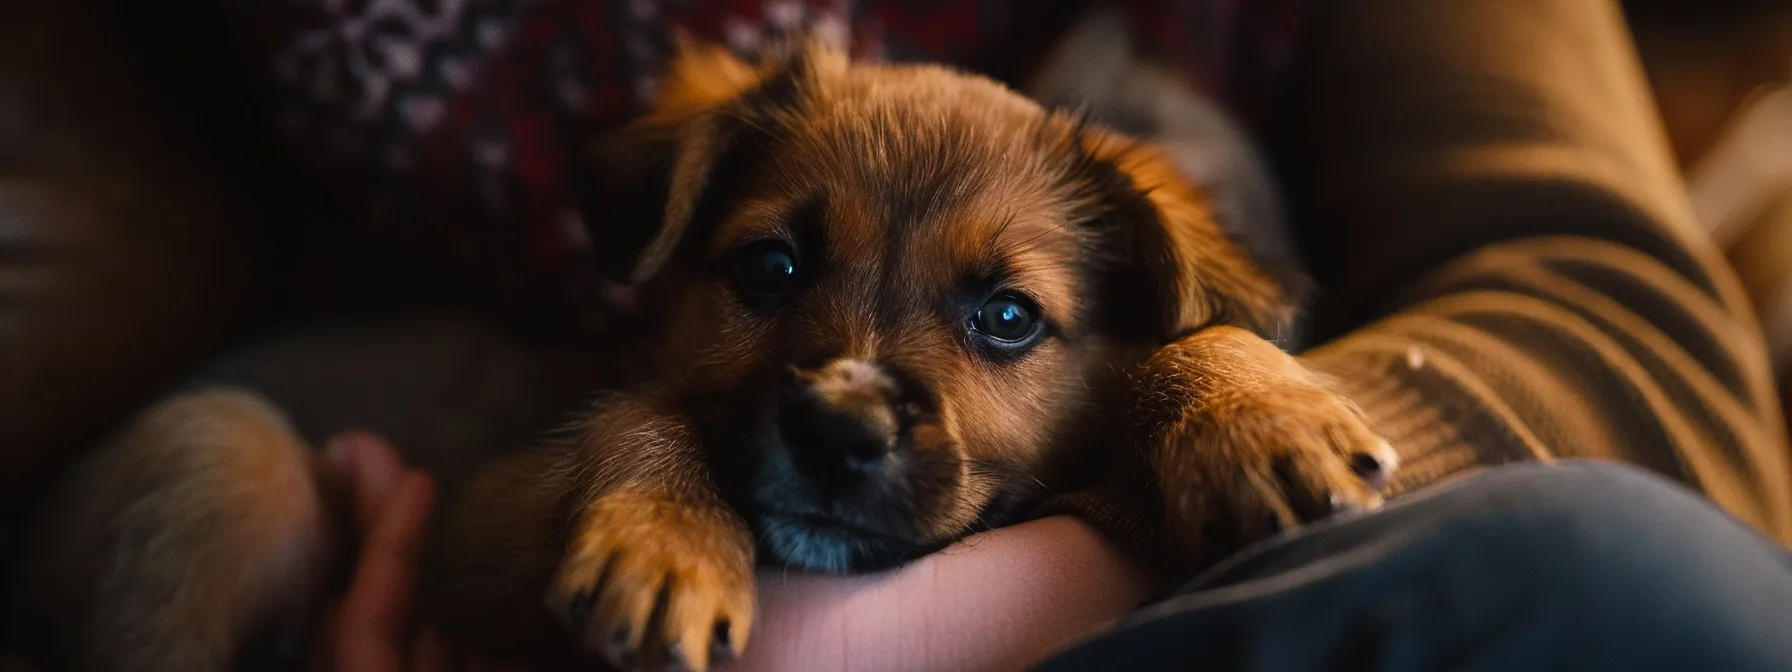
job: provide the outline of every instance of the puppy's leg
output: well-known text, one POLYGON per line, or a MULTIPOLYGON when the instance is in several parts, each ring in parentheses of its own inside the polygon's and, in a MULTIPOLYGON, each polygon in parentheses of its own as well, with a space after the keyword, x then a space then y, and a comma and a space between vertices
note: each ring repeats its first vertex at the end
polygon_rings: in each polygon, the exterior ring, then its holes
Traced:
POLYGON ((42 634, 31 644, 67 670, 205 671, 229 669, 255 629, 300 622, 326 577, 328 516, 309 454, 279 412, 256 396, 240 392, 214 391, 170 399, 148 410, 111 443, 79 467, 63 482, 42 514, 22 572, 21 599, 13 615, 14 633, 42 634))
POLYGON ((451 621, 476 626, 479 616, 465 611, 503 602, 503 596, 542 578, 551 611, 572 627, 584 646, 626 669, 666 664, 700 671, 741 651, 752 626, 754 598, 752 538, 743 520, 718 497, 693 428, 666 396, 639 394, 619 397, 582 423, 571 443, 541 453, 515 458, 486 471, 452 510, 430 555, 465 556, 436 558, 428 592, 461 591, 430 599, 461 613, 451 621))
POLYGON ((1398 458, 1388 444, 1369 429, 1356 405, 1327 389, 1322 378, 1308 371, 1294 358, 1254 334, 1231 327, 1207 328, 1161 349, 1147 363, 1137 381, 1139 394, 1134 413, 1146 441, 1143 445, 1164 498, 1167 528, 1186 561, 1200 564, 1285 529, 1347 509, 1378 507, 1398 458))

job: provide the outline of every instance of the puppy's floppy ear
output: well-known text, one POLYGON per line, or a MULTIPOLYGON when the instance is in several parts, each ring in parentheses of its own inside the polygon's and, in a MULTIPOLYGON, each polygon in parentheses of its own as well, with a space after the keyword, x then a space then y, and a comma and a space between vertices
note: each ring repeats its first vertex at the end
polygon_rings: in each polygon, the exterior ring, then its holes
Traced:
POLYGON ((1126 260, 1128 282, 1116 283, 1109 291, 1126 295, 1106 297, 1111 305, 1138 306, 1141 297, 1154 312, 1150 335, 1164 343, 1206 326, 1225 324, 1242 327, 1271 339, 1292 313, 1292 301, 1284 287, 1257 265, 1243 247, 1231 240, 1212 217, 1202 190, 1184 175, 1167 155, 1154 147, 1104 130, 1087 128, 1079 130, 1085 173, 1090 176, 1097 204, 1108 226, 1116 227, 1115 252, 1126 260))
POLYGON ((748 64, 720 47, 682 39, 660 82, 655 103, 647 114, 597 142, 590 157, 592 178, 583 194, 584 214, 600 257, 613 277, 633 285, 652 277, 672 258, 697 212, 715 188, 733 180, 752 162, 734 150, 754 148, 758 143, 741 135, 764 130, 779 107, 789 105, 797 93, 797 82, 811 71, 815 59, 842 58, 817 47, 801 51, 794 57, 763 68, 748 64))
POLYGON ((586 157, 588 173, 580 186, 581 208, 600 262, 611 278, 632 285, 649 278, 667 262, 688 224, 689 212, 674 221, 668 212, 668 204, 690 200, 690 192, 701 191, 709 179, 706 168, 725 143, 715 113, 760 83, 760 72, 720 47, 683 42, 661 76, 653 105, 645 115, 597 140, 586 157))

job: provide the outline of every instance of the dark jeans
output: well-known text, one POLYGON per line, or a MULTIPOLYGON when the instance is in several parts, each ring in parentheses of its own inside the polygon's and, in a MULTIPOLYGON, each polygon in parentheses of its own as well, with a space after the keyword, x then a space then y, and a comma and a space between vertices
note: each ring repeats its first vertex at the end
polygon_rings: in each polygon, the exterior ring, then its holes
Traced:
POLYGON ((1555 466, 1528 464, 1500 467, 1369 515, 1323 524, 1245 552, 1108 633, 1056 657, 1039 670, 1061 670, 1792 670, 1792 553, 1751 531, 1692 493, 1648 472, 1612 463, 1566 462, 1555 466))

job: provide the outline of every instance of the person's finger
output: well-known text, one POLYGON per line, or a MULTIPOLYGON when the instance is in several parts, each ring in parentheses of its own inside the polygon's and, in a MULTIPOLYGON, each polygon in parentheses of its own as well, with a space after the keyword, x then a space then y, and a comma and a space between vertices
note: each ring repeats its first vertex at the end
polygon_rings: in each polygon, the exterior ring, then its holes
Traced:
POLYGON ((385 672, 401 669, 406 653, 404 644, 411 597, 413 572, 433 498, 433 486, 428 476, 418 471, 402 475, 361 552, 355 575, 343 604, 341 621, 337 631, 338 642, 337 653, 338 670, 345 672, 385 672))
POLYGON ((365 535, 371 532, 404 469, 402 461, 393 449, 378 435, 362 431, 350 431, 333 437, 325 451, 329 460, 340 472, 352 491, 354 513, 360 535, 365 535))

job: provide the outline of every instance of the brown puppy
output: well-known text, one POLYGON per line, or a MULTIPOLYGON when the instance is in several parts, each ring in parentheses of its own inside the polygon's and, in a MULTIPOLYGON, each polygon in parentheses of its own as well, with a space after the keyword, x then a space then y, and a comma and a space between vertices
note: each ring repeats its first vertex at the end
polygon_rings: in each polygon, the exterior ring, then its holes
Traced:
MULTIPOLYGON (((1052 493, 1078 493, 1058 504, 1092 514, 1147 545, 1164 537, 1183 566, 1342 506, 1373 507, 1393 456, 1346 401, 1328 392, 1294 360, 1246 329, 1268 329, 1288 306, 1275 287, 1208 218, 1199 194, 1158 152, 1036 105, 990 81, 933 67, 856 65, 819 48, 765 68, 752 68, 718 51, 696 49, 676 61, 657 111, 625 131, 602 163, 667 178, 665 210, 627 277, 659 286, 667 322, 662 382, 609 402, 553 457, 531 456, 537 467, 500 471, 462 509, 464 531, 492 527, 437 558, 477 552, 501 529, 531 529, 524 521, 570 520, 563 547, 536 565, 553 569, 548 601, 591 646, 618 662, 669 655, 697 669, 743 645, 751 628, 754 560, 829 572, 876 569, 915 557, 978 529, 1034 514, 1052 493), (1140 490, 1087 479, 1092 458, 1111 473, 1156 478, 1140 490), (551 514, 527 513, 513 498, 531 487, 551 514)), ((461 567, 461 577, 524 575, 486 567, 461 567)), ((474 593, 497 594, 458 585, 454 602, 474 593)))
MULTIPOLYGON (((1050 111, 990 81, 934 67, 857 65, 821 47, 757 68, 714 50, 692 46, 675 61, 655 110, 599 149, 613 209, 598 230, 622 256, 624 272, 661 310, 656 375, 596 405, 568 437, 543 450, 503 459, 456 496, 431 539, 422 596, 430 615, 464 641, 504 654, 545 660, 559 651, 551 618, 570 624, 579 643, 623 667, 672 663, 699 670, 740 651, 752 629, 756 562, 835 572, 890 567, 978 530, 1056 509, 1086 514, 1166 563, 1190 568, 1246 542, 1344 507, 1374 507, 1394 457, 1353 409, 1293 359, 1252 332, 1272 329, 1289 306, 1277 288, 1208 217, 1200 194, 1160 152, 1050 111)), ((209 660, 159 641, 144 669, 209 660)), ((239 618, 250 599, 205 612, 239 618)), ((319 527, 313 513, 278 541, 319 527)), ((277 421, 239 411, 251 427, 277 421)), ((135 640, 115 637, 92 645, 132 646, 135 640)))

